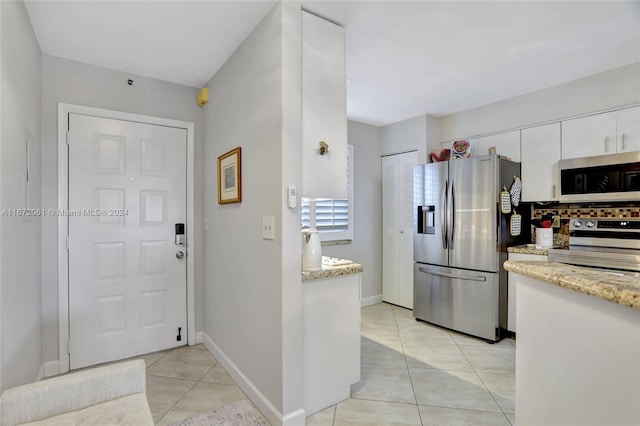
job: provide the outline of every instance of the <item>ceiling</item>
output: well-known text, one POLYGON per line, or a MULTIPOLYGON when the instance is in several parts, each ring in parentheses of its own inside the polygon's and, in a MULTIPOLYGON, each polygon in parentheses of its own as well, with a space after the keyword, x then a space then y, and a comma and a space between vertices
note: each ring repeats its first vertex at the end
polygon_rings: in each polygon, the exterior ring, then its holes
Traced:
MULTIPOLYGON (((347 100, 349 119, 375 125, 385 125, 422 114, 441 116, 505 99, 640 61, 640 1, 450 1, 301 1, 303 8, 343 26, 346 32, 347 100)), ((46 54, 199 88, 203 87, 277 1, 35 1, 27 0, 25 4, 42 51, 46 54)))

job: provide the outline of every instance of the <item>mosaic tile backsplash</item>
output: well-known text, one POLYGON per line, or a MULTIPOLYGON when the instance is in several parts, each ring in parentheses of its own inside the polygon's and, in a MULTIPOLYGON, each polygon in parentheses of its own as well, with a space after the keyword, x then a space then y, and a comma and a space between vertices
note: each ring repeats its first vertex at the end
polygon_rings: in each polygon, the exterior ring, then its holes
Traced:
MULTIPOLYGON (((569 223, 571 219, 582 218, 617 218, 621 219, 628 218, 640 218, 640 207, 636 206, 610 207, 580 207, 576 208, 566 205, 556 205, 552 207, 542 208, 533 208, 533 218, 541 219, 543 215, 550 214, 560 217, 560 224, 559 228, 554 228, 554 246, 564 247, 569 245, 569 223)), ((532 241, 535 242, 535 231, 533 228, 532 233, 532 241)))

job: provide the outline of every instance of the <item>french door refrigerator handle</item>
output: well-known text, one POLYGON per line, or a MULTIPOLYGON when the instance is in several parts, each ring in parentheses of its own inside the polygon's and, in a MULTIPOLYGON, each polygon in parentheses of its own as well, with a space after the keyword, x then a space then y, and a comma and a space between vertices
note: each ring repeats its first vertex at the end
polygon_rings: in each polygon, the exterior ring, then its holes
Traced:
POLYGON ((446 180, 444 189, 442 195, 440 214, 441 231, 442 239, 442 245, 443 249, 447 250, 447 233, 446 216, 445 214, 448 201, 447 193, 448 191, 448 180, 446 180))
POLYGON ((487 277, 481 276, 464 276, 453 274, 442 272, 436 272, 432 270, 421 267, 417 268, 421 272, 437 276, 452 278, 470 281, 474 281, 485 282, 487 277))
POLYGON ((450 219, 448 223, 449 233, 450 238, 449 239, 448 248, 453 250, 454 246, 455 219, 455 196, 454 183, 452 180, 450 187, 450 205, 448 209, 449 215, 450 215, 450 219))

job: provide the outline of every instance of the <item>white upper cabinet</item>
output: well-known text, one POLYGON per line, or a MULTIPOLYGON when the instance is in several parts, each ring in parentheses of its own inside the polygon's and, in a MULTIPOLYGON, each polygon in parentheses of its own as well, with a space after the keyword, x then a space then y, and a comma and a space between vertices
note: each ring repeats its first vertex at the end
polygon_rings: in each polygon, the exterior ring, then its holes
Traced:
POLYGON ((300 196, 310 198, 347 199, 347 134, 345 44, 344 29, 334 24, 303 11, 302 16, 302 164, 303 184, 300 196), (320 144, 321 140, 328 145, 328 152, 324 155, 320 155, 320 144))
POLYGON ((559 191, 558 181, 559 177, 558 162, 561 157, 561 126, 559 122, 525 129, 521 130, 521 149, 522 159, 521 163, 522 197, 522 202, 545 201, 558 201, 559 191))
POLYGON ((640 150, 640 107, 633 107, 615 111, 569 120, 562 122, 562 158, 566 159, 618 153, 636 151, 640 150))
POLYGON ((576 158, 616 153, 616 112, 599 114, 568 120, 562 122, 562 159, 576 158))
POLYGON ((489 147, 495 147, 498 155, 507 157, 516 162, 520 162, 521 155, 520 140, 520 130, 516 130, 497 134, 475 138, 471 140, 471 152, 473 156, 480 156, 489 155, 489 147))
POLYGON ((623 152, 640 151, 640 106, 629 108, 617 111, 617 152, 623 152))

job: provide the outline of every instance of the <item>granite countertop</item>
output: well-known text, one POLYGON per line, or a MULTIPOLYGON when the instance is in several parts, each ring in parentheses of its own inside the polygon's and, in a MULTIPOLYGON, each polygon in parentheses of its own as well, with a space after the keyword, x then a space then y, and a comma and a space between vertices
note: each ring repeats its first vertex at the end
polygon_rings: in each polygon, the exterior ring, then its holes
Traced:
POLYGON ((510 253, 528 254, 548 256, 548 249, 538 249, 535 244, 525 244, 527 245, 522 245, 510 247, 507 248, 507 252, 510 253))
POLYGON ((568 249, 568 246, 556 246, 545 248, 536 248, 536 244, 527 244, 523 245, 509 247, 507 248, 507 252, 511 253, 528 254, 540 255, 547 256, 549 248, 560 249, 568 249))
POLYGON ((330 266, 330 265, 323 263, 322 266, 322 270, 312 271, 302 271, 302 281, 321 279, 334 277, 347 275, 359 273, 363 271, 362 265, 355 263, 351 263, 343 265, 330 266))
POLYGON ((640 309, 640 279, 628 276, 619 276, 588 268, 553 262, 535 261, 518 261, 508 260, 503 264, 506 270, 563 287, 630 307, 640 309))

